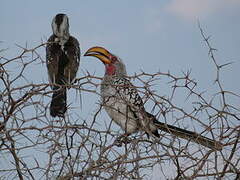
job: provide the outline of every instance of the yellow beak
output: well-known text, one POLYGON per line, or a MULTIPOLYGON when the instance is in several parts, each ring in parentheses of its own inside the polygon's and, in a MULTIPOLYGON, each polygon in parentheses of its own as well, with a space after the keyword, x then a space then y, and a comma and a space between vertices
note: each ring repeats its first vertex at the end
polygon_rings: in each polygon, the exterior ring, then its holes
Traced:
POLYGON ((85 52, 84 56, 92 56, 96 57, 101 60, 104 64, 111 64, 111 60, 110 57, 112 56, 111 53, 104 48, 102 47, 93 47, 89 49, 88 49, 86 53, 85 52))

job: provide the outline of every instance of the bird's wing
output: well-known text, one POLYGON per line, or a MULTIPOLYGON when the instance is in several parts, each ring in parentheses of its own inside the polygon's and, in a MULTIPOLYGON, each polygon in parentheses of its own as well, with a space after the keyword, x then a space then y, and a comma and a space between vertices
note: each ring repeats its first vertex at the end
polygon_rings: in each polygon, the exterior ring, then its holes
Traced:
POLYGON ((130 107, 132 111, 141 110, 139 109, 144 108, 142 99, 138 93, 137 89, 128 79, 121 77, 123 78, 118 78, 113 82, 113 86, 115 87, 117 93, 121 99, 121 100, 125 101, 126 104, 130 107))
POLYGON ((116 78, 113 82, 113 87, 115 88, 117 97, 119 100, 123 101, 123 102, 129 110, 128 112, 131 113, 133 113, 133 116, 138 119, 140 118, 137 114, 137 112, 143 108, 144 108, 142 100, 137 90, 129 80, 123 77, 119 78, 116 78))
POLYGON ((143 107, 143 103, 138 93, 136 88, 130 83, 130 81, 125 78, 121 77, 114 77, 111 81, 106 83, 102 83, 101 87, 101 91, 103 99, 103 104, 105 109, 109 115, 117 124, 121 126, 122 129, 126 131, 126 133, 130 133, 130 134, 137 131, 141 126, 140 121, 139 121, 141 118, 139 114, 139 110, 143 107))
POLYGON ((55 36, 54 35, 50 36, 50 37, 47 42, 46 51, 46 62, 48 71, 49 79, 51 83, 55 83, 56 82, 56 78, 55 76, 57 75, 58 71, 59 56, 59 52, 54 41, 55 36))
POLYGON ((77 39, 71 36, 70 37, 68 41, 65 46, 65 53, 69 61, 64 70, 64 75, 68 82, 69 83, 71 83, 76 76, 78 69, 80 61, 80 48, 79 43, 77 39))

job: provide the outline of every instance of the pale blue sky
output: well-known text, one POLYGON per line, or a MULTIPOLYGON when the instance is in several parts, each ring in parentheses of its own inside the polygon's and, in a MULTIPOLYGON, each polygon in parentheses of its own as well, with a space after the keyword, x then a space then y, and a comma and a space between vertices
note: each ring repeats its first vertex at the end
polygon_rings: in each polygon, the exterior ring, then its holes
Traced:
MULTIPOLYGON (((212 43, 214 47, 218 49, 217 57, 220 62, 235 61, 234 67, 226 69, 228 78, 232 79, 240 66, 240 55, 239 51, 240 45, 240 25, 239 21, 240 13, 240 1, 234 0, 214 0, 210 2, 207 0, 184 0, 158 1, 154 0, 148 1, 140 0, 126 1, 128 0, 114 1, 72 1, 70 2, 61 0, 55 1, 34 1, 28 0, 20 1, 2 0, 0 8, 0 25, 1 41, 4 41, 3 47, 15 48, 15 43, 23 46, 26 42, 31 46, 38 45, 42 39, 49 37, 51 33, 51 20, 56 13, 62 12, 68 14, 70 21, 70 33, 79 39, 83 53, 90 47, 96 45, 104 46, 122 58, 126 64, 129 74, 136 72, 142 69, 148 72, 154 72, 158 70, 166 71, 169 70, 175 73, 191 68, 195 77, 201 81, 212 75, 212 68, 205 68, 211 65, 208 59, 206 47, 202 40, 197 24, 197 18, 208 35, 212 35, 212 43)), ((98 69, 99 64, 95 61, 85 61, 89 58, 82 58, 81 68, 85 68, 94 70, 98 69)), ((10 57, 14 53, 9 53, 10 57)))
MULTIPOLYGON (((203 28, 207 34, 212 36, 211 41, 213 47, 218 49, 216 56, 218 63, 234 62, 234 64, 226 68, 223 72, 224 88, 227 90, 232 90, 239 94, 240 88, 239 84, 240 54, 240 25, 239 21, 240 17, 240 0, 171 0, 167 1, 161 0, 123 0, 119 1, 107 0, 98 1, 88 0, 75 0, 70 1, 62 0, 43 0, 39 1, 27 0, 21 0, 17 1, 9 0, 2 0, 0 8, 0 41, 4 42, 0 44, 0 48, 9 48, 4 55, 9 58, 13 57, 20 52, 15 43, 23 46, 27 43, 29 48, 39 45, 42 39, 45 41, 51 34, 51 22, 53 17, 58 13, 65 13, 69 16, 70 22, 70 33, 78 39, 81 45, 82 54, 89 48, 96 45, 105 47, 115 54, 122 58, 127 67, 128 74, 132 75, 143 70, 149 73, 154 73, 160 70, 164 72, 170 71, 174 74, 181 74, 181 72, 190 69, 192 70, 192 76, 196 79, 201 90, 211 90, 211 88, 215 88, 213 84, 215 77, 214 67, 208 56, 208 50, 200 34, 198 27, 197 20, 199 20, 203 28)), ((78 77, 82 75, 82 71, 87 69, 90 72, 96 72, 97 75, 102 76, 104 72, 104 68, 100 62, 89 57, 81 57, 81 69, 78 74, 78 77)), ((31 75, 32 82, 45 82, 48 80, 45 65, 37 65, 31 75)), ((85 104, 80 113, 87 117, 95 108, 91 107, 97 100, 92 98, 91 102, 85 104)), ((159 90, 160 95, 164 95, 169 93, 159 90)), ((45 58, 45 50, 41 49, 42 56, 45 58)), ((88 99, 89 95, 87 93, 82 99, 88 99)))

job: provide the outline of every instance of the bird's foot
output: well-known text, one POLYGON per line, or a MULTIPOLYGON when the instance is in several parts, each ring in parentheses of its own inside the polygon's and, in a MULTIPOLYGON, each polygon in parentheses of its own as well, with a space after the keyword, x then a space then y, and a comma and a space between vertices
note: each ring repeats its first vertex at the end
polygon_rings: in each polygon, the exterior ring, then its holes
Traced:
POLYGON ((123 146, 121 145, 123 144, 127 144, 131 142, 131 140, 127 137, 129 136, 123 135, 118 137, 117 137, 115 141, 114 142, 115 145, 119 147, 123 146))

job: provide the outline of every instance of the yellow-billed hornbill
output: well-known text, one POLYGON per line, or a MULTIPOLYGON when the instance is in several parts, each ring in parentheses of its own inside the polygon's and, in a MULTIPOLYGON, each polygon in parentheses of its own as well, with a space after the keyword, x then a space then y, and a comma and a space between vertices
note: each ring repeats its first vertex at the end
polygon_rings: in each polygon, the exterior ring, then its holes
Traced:
POLYGON ((220 150, 222 145, 218 142, 209 138, 203 136, 194 132, 183 129, 164 123, 158 121, 155 116, 147 112, 144 107, 143 101, 139 95, 137 90, 126 77, 127 75, 125 66, 121 59, 105 49, 101 47, 93 47, 86 52, 84 56, 93 56, 101 60, 105 66, 105 75, 102 81, 101 86, 101 91, 102 103, 106 111, 113 121, 116 123, 124 130, 126 135, 131 134, 140 130, 157 137, 160 137, 158 130, 162 130, 163 131, 184 139, 190 140, 207 147, 216 150, 220 150))
POLYGON ((80 49, 78 40, 69 34, 69 22, 68 18, 66 14, 57 14, 52 21, 52 29, 53 33, 48 40, 46 48, 46 56, 47 66, 49 78, 50 83, 52 83, 52 89, 54 90, 50 107, 50 115, 54 117, 58 116, 63 118, 65 113, 67 109, 67 102, 66 85, 70 84, 76 76, 78 69, 80 61, 80 49))

